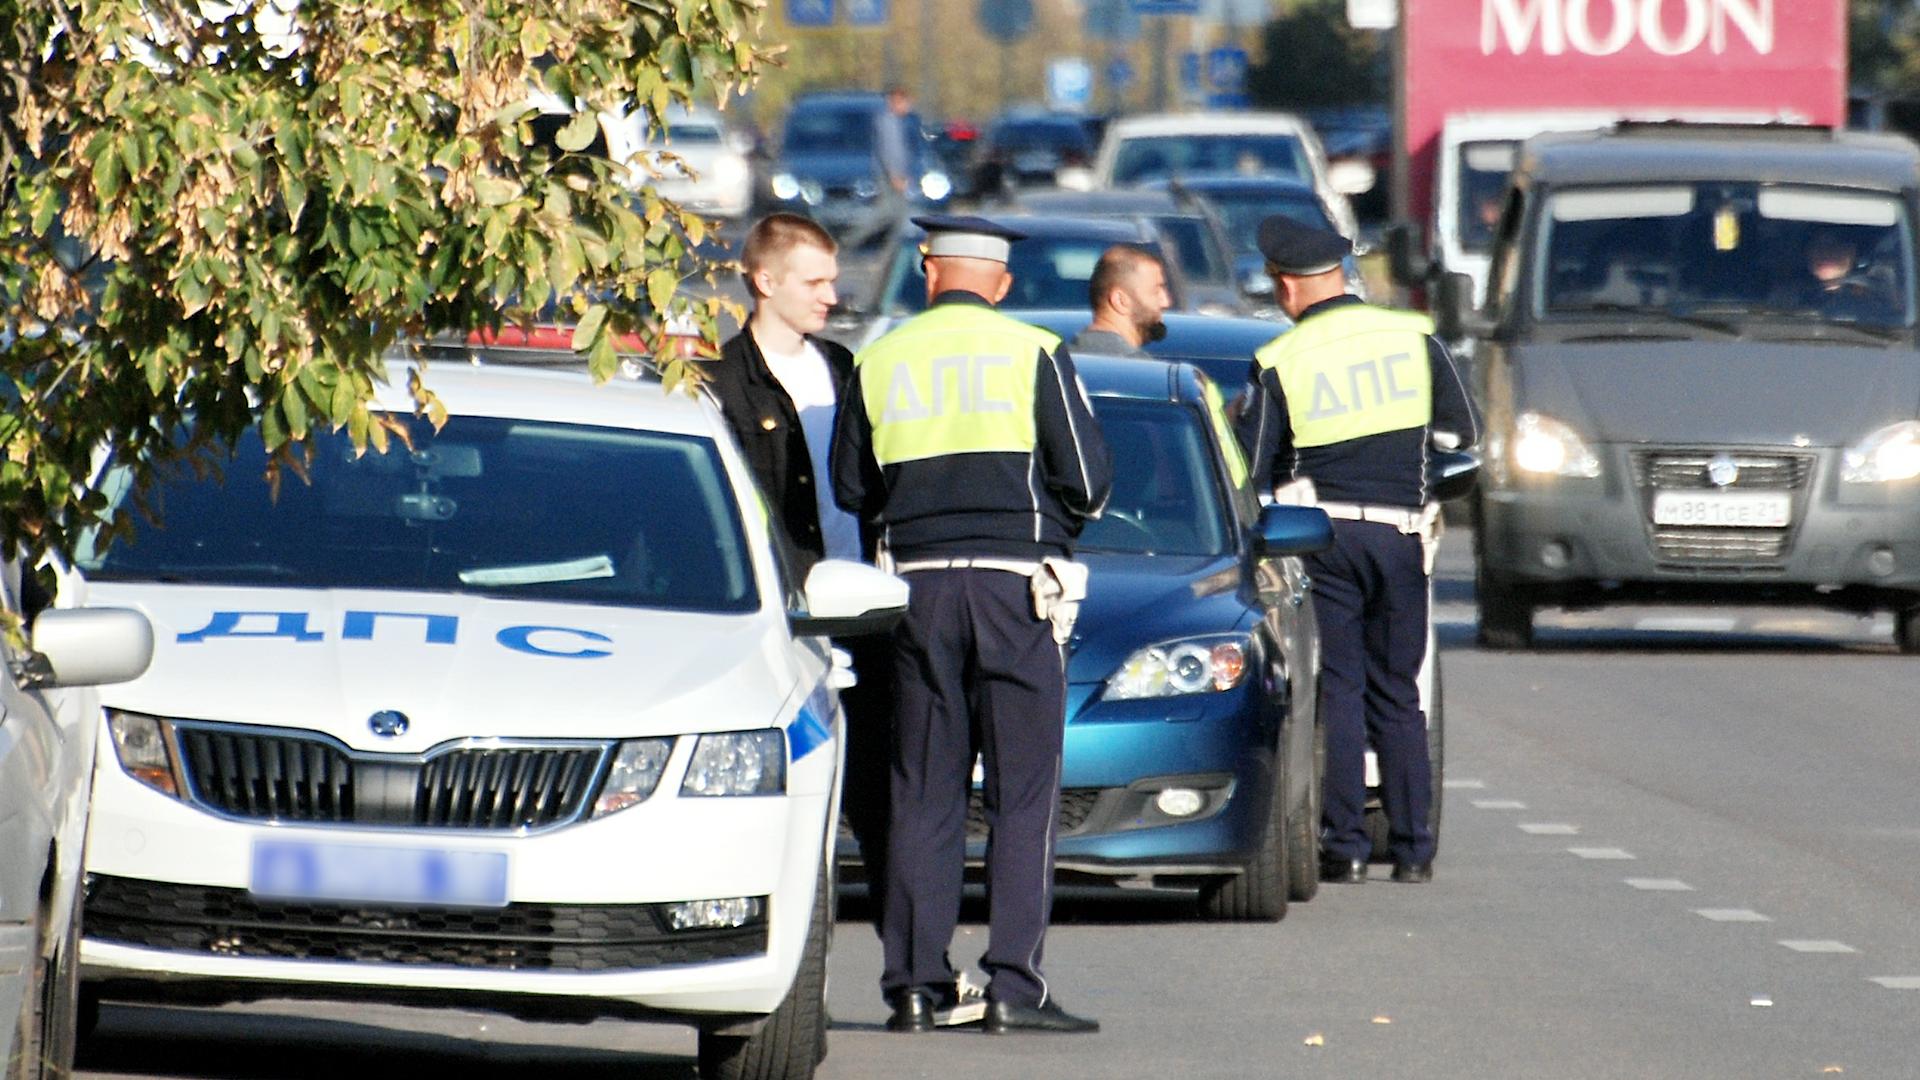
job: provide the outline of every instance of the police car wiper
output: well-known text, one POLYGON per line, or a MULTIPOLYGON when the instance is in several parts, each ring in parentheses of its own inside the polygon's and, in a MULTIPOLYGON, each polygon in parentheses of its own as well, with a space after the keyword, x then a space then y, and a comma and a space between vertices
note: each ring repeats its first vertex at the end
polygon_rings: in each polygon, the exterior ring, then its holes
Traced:
POLYGON ((257 576, 283 580, 298 576, 294 569, 277 563, 255 562, 237 562, 221 564, 200 564, 188 567, 177 567, 153 570, 144 575, 137 571, 122 570, 118 576, 143 579, 166 584, 200 583, 206 580, 206 575, 216 575, 223 581, 229 575, 257 576))

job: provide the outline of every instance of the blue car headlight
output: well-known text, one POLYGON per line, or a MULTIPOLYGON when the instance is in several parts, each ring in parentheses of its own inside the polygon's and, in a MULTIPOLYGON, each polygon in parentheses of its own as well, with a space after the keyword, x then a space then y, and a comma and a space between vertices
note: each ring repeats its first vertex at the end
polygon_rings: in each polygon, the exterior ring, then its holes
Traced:
POLYGON ((776 795, 785 793, 787 753, 785 733, 778 729, 760 729, 752 731, 704 734, 698 737, 681 790, 681 796, 739 796, 776 795))
POLYGON ((1131 654, 1108 679, 1102 700, 1138 700, 1227 691, 1240 684, 1247 674, 1248 638, 1243 635, 1209 635, 1150 645, 1131 654))

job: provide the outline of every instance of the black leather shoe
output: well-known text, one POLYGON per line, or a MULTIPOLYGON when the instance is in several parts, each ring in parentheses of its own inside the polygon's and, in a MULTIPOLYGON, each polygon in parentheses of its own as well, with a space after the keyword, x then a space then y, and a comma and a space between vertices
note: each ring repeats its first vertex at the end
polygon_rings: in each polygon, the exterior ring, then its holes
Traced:
POLYGON ((901 993, 895 1001, 893 1012, 886 1022, 886 1030, 897 1033, 919 1033, 932 1031, 935 1025, 935 1005, 933 997, 925 991, 914 990, 901 993))
POLYGON ((1395 882, 1404 883, 1422 884, 1431 882, 1433 874, 1431 861, 1420 863, 1397 863, 1392 871, 1391 880, 1395 882))
POLYGON ((1056 1001, 1051 1000, 1037 1006, 998 1001, 988 1002, 983 1027, 988 1034, 1037 1033, 1052 1033, 1061 1034, 1098 1032, 1100 1028, 1098 1021, 1069 1014, 1056 1001))
POLYGON ((1340 857, 1323 855, 1320 862, 1320 880, 1325 883, 1348 884, 1360 884, 1367 880, 1367 860, 1357 858, 1351 859, 1340 857))

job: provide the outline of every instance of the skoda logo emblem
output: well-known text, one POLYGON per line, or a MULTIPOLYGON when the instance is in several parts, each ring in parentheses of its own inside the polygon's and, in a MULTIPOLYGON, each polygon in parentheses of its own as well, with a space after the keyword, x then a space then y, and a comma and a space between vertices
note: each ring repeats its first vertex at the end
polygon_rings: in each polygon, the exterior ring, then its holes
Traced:
POLYGON ((1726 454, 1719 454, 1710 461, 1707 467, 1708 478, 1715 486, 1724 488, 1733 485, 1739 478, 1739 467, 1732 457, 1726 454))
POLYGON ((389 738, 400 736, 408 730, 409 720, 405 714, 395 710, 382 710, 371 715, 368 721, 369 728, 376 735, 389 738))

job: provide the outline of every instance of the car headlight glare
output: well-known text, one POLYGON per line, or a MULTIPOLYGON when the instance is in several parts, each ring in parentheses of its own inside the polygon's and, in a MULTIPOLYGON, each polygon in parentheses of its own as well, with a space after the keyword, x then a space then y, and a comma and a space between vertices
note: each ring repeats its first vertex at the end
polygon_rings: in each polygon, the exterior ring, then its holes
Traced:
POLYGON ((1521 471, 1532 474, 1590 478, 1599 477, 1601 470, 1600 461, 1574 431, 1561 421, 1534 412, 1524 412, 1517 417, 1511 442, 1513 463, 1521 471))
POLYGON ((592 811, 595 817, 617 812, 645 801, 656 789, 673 747, 672 738, 650 738, 621 742, 592 811))
POLYGON ((1140 649, 1127 658, 1110 679, 1102 696, 1104 700, 1135 700, 1227 691, 1240 684, 1247 671, 1247 647, 1245 637, 1212 637, 1157 644, 1140 649))
POLYGON ((790 173, 783 172, 775 175, 771 181, 771 191, 775 197, 784 200, 791 200, 797 198, 801 193, 801 186, 797 178, 790 173))
POLYGON ((929 171, 921 177, 919 184, 922 195, 928 200, 939 201, 948 197, 952 190, 952 184, 948 176, 941 171, 929 171))
POLYGON ((117 758, 125 771, 135 779, 170 797, 179 797, 180 791, 175 772, 164 722, 157 718, 141 714, 109 710, 107 714, 108 725, 117 758))
POLYGON ((783 794, 785 790, 787 746, 784 732, 778 729, 761 729, 752 731, 702 734, 698 739, 681 790, 682 796, 743 796, 783 794))
POLYGON ((1899 422, 1877 430, 1844 452, 1842 459, 1842 480, 1848 483, 1884 483, 1911 480, 1920 476, 1920 421, 1909 420, 1899 422))

